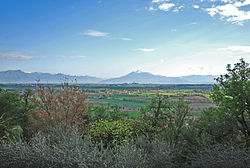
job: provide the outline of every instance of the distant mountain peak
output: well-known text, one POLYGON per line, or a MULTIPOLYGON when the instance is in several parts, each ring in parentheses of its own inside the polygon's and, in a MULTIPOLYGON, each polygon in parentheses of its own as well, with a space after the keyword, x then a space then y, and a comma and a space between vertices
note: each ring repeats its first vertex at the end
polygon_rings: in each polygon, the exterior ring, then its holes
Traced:
POLYGON ((21 73, 19 72, 23 73, 25 72, 19 69, 16 70, 8 70, 5 72, 18 72, 21 73))
POLYGON ((138 70, 132 72, 136 73, 144 73, 142 71, 138 70))

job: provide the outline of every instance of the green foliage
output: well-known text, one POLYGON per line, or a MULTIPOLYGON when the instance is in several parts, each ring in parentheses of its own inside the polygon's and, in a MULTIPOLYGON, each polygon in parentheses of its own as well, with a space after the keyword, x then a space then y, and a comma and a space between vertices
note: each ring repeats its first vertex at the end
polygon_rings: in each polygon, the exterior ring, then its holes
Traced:
POLYGON ((157 126, 160 127, 164 130, 164 134, 167 141, 171 143, 176 144, 178 143, 180 138, 181 138, 182 131, 186 130, 187 119, 186 117, 189 112, 189 108, 187 103, 183 100, 181 99, 169 101, 166 97, 159 96, 155 98, 154 98, 150 104, 150 105, 146 106, 143 108, 141 110, 142 115, 145 120, 151 121, 153 126, 157 126))
POLYGON ((61 168, 119 168, 121 167, 126 168, 134 167, 143 168, 149 168, 160 167, 158 168, 172 167, 172 153, 174 152, 174 148, 165 142, 156 140, 149 141, 146 137, 137 138, 113 149, 104 148, 102 143, 93 144, 88 137, 84 137, 79 133, 75 127, 71 132, 65 132, 64 129, 58 128, 54 129, 47 134, 38 133, 28 143, 24 141, 19 141, 9 144, 4 143, 0 145, 0 167, 7 168, 24 168, 22 167, 31 168, 35 167, 38 168, 48 167, 61 168))
POLYGON ((15 139, 17 138, 13 138, 12 136, 10 136, 11 131, 11 127, 9 123, 10 119, 11 118, 6 118, 2 117, 5 115, 1 115, 3 116, 0 116, 0 140, 10 141, 15 139))
POLYGON ((8 132, 10 128, 9 127, 9 122, 10 118, 4 118, 4 114, 3 113, 0 117, 0 138, 5 139, 8 132))
POLYGON ((184 124, 185 118, 189 112, 189 108, 187 103, 183 100, 181 99, 169 101, 168 97, 158 95, 157 97, 153 98, 150 104, 141 108, 142 117, 147 120, 151 121, 153 126, 166 127, 171 127, 175 126, 179 128, 183 126, 184 124))
MULTIPOLYGON (((34 168, 32 167, 41 168, 45 167, 64 168, 128 168, 132 167, 143 168, 161 168, 190 167, 190 164, 179 164, 176 156, 180 156, 182 151, 174 146, 165 141, 147 138, 142 136, 117 146, 113 149, 105 148, 103 143, 92 143, 89 137, 85 137, 77 131, 77 127, 73 127, 67 132, 62 128, 55 128, 46 133, 37 133, 29 142, 23 141, 16 141, 12 143, 0 143, 0 167, 3 168, 34 168)), ((193 155, 189 154, 191 159, 192 167, 213 167, 217 168, 222 167, 241 167, 245 168, 249 167, 250 163, 249 151, 239 148, 219 145, 207 148, 193 155)))
POLYGON ((94 120, 108 119, 107 107, 105 106, 93 106, 89 109, 91 109, 91 120, 96 121, 94 120))
POLYGON ((51 167, 60 168, 71 168, 81 167, 85 168, 90 167, 94 168, 105 167, 110 167, 110 163, 112 160, 112 158, 108 158, 113 156, 111 152, 103 148, 101 148, 102 144, 96 146, 90 142, 89 138, 86 137, 84 138, 75 127, 71 132, 65 132, 64 129, 58 128, 53 130, 48 134, 44 134, 38 133, 35 137, 31 139, 29 143, 22 141, 18 141, 14 143, 8 144, 2 144, 0 147, 0 167, 7 168, 24 168, 35 168, 51 167))
POLYGON ((4 140, 8 142, 19 140, 23 135, 23 130, 21 126, 17 125, 17 126, 12 127, 3 131, 4 135, 2 138, 4 140))
POLYGON ((91 118, 93 121, 98 120, 119 120, 123 118, 127 117, 127 113, 120 111, 119 106, 117 105, 115 105, 114 109, 111 111, 107 110, 109 109, 109 107, 103 106, 92 106, 91 111, 92 116, 91 118))
POLYGON ((125 113, 121 111, 120 110, 118 105, 115 105, 114 109, 108 113, 109 119, 112 120, 118 120, 123 118, 128 115, 125 114, 127 113, 125 113))
POLYGON ((155 126, 159 126, 161 127, 165 125, 166 124, 168 115, 171 108, 171 105, 167 98, 168 97, 164 97, 159 95, 158 96, 152 99, 150 104, 145 106, 140 109, 142 116, 144 119, 149 120, 153 123, 151 124, 155 126))
POLYGON ((26 138, 29 135, 28 130, 32 120, 30 114, 32 107, 31 103, 29 101, 29 97, 31 96, 31 92, 30 90, 26 90, 23 95, 21 95, 15 91, 8 91, 0 88, 0 131, 1 129, 0 135, 0 139, 3 138, 9 141, 18 137, 21 137, 22 132, 26 138))
POLYGON ((233 69, 229 64, 227 68, 228 73, 226 75, 222 75, 217 79, 218 85, 215 85, 213 89, 213 93, 211 96, 213 100, 217 105, 220 112, 226 116, 225 120, 228 118, 235 120, 231 123, 236 125, 241 135, 240 135, 246 143, 247 146, 250 146, 250 108, 250 71, 249 64, 242 59, 241 58, 240 62, 235 64, 233 69))
POLYGON ((88 132, 94 142, 103 142, 106 146, 110 146, 113 147, 116 145, 124 143, 138 136, 143 135, 147 135, 151 136, 155 134, 157 134, 158 130, 156 127, 153 127, 146 121, 138 119, 128 120, 130 119, 122 119, 120 120, 116 120, 112 121, 106 120, 102 120, 96 121, 92 123, 89 131, 88 132))
POLYGON ((204 145, 211 145, 218 144, 237 143, 237 136, 238 134, 236 125, 235 120, 225 113, 221 113, 223 112, 216 110, 209 109, 202 111, 200 118, 196 120, 197 121, 193 123, 193 129, 197 129, 195 130, 200 134, 196 136, 202 141, 204 145))
POLYGON ((250 152, 245 149, 243 149, 232 147, 218 145, 206 149, 201 151, 193 157, 192 166, 190 167, 195 168, 222 168, 248 168, 250 164, 250 152))
POLYGON ((145 137, 140 137, 136 139, 119 146, 118 147, 115 151, 115 155, 114 160, 113 167, 118 168, 122 167, 123 168, 130 168, 134 167, 139 168, 164 168, 173 167, 173 153, 176 152, 174 148, 170 145, 167 143, 163 141, 155 140, 150 141, 145 137))

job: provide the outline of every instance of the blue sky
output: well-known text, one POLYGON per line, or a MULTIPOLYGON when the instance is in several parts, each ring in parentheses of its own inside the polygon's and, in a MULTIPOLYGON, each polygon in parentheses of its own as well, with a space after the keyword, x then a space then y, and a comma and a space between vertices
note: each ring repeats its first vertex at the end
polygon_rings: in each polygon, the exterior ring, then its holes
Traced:
POLYGON ((0 0, 0 70, 20 69, 26 72, 39 72, 62 73, 76 75, 90 75, 105 78, 121 76, 136 70, 144 71, 167 76, 181 76, 194 74, 213 75, 225 73, 227 63, 237 63, 241 57, 250 62, 250 0, 124 0, 0 0))

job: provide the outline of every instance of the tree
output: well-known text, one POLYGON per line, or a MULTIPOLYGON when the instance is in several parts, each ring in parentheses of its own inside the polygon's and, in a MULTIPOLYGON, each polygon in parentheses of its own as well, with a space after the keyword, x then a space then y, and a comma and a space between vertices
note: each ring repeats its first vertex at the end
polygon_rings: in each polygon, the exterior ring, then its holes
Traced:
POLYGON ((28 99, 29 99, 30 95, 31 95, 29 90, 26 90, 23 95, 22 95, 15 91, 10 91, 3 89, 0 88, 0 138, 3 138, 9 140, 15 139, 21 136, 23 134, 24 137, 27 137, 29 133, 28 132, 29 125, 31 124, 31 118, 30 114, 32 107, 28 99), (18 137, 16 136, 15 136, 19 130, 18 137))
POLYGON ((89 109, 88 105, 86 101, 87 95, 85 91, 75 86, 70 88, 66 83, 59 91, 54 88, 47 87, 49 88, 47 89, 43 87, 39 87, 37 95, 34 96, 32 100, 36 108, 33 113, 33 117, 37 120, 36 124, 38 124, 39 129, 44 128, 45 130, 51 127, 58 126, 62 126, 66 129, 73 125, 78 124, 81 131, 85 131, 88 123, 89 115, 89 109))
POLYGON ((189 112, 189 107, 186 101, 182 99, 174 100, 170 101, 167 97, 159 95, 156 96, 158 97, 153 98, 150 104, 146 106, 141 108, 142 117, 145 119, 151 120, 153 126, 168 127, 172 127, 173 125, 179 128, 183 126, 185 118, 189 112))
POLYGON ((187 116, 189 112, 189 107, 186 101, 182 99, 174 100, 169 100, 167 97, 159 95, 156 98, 152 99, 151 103, 141 109, 142 117, 146 120, 147 120, 151 121, 152 125, 158 127, 162 128, 164 137, 168 142, 176 145, 180 142, 183 141, 183 134, 186 130, 187 118, 187 116))
POLYGON ((167 98, 168 97, 160 96, 162 95, 157 95, 157 97, 153 98, 150 103, 150 104, 145 106, 140 109, 142 116, 144 119, 149 120, 151 121, 153 126, 158 126, 162 127, 166 124, 169 113, 169 112, 171 109, 171 105, 167 98))
POLYGON ((125 118, 129 117, 128 116, 126 112, 123 112, 120 110, 118 105, 115 105, 113 110, 108 110, 111 108, 108 106, 94 106, 90 107, 91 111, 91 118, 93 121, 98 120, 119 120, 125 118))
POLYGON ((234 119, 228 115, 216 109, 205 109, 201 112, 201 116, 190 125, 192 127, 190 131, 195 131, 196 136, 196 140, 193 140, 189 142, 195 145, 193 146, 197 146, 201 145, 206 146, 218 144, 231 144, 237 142, 237 137, 238 133, 236 125, 232 123, 235 123, 234 119), (195 142, 197 143, 192 143, 195 142))
POLYGON ((250 143, 250 71, 249 64, 242 59, 240 59, 240 62, 235 64, 233 69, 229 64, 227 68, 228 73, 217 78, 216 81, 219 83, 213 87, 213 93, 211 96, 213 100, 217 105, 219 111, 236 122, 230 124, 236 124, 240 134, 239 136, 242 137, 248 147, 249 147, 250 143))

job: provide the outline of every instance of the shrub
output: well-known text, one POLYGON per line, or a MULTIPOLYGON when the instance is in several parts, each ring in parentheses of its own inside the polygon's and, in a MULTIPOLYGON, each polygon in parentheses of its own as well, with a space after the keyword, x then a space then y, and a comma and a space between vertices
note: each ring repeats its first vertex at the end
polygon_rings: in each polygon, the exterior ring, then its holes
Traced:
POLYGON ((129 168, 133 167, 142 168, 166 168, 171 167, 173 166, 172 161, 173 157, 172 153, 175 153, 174 148, 167 143, 162 141, 154 140, 149 141, 146 137, 140 137, 132 141, 130 141, 122 145, 117 148, 115 156, 113 165, 117 168, 129 168))
POLYGON ((234 119, 218 110, 206 109, 201 112, 201 116, 193 123, 193 129, 198 129, 195 131, 199 132, 200 137, 196 137, 200 139, 203 138, 203 141, 208 145, 221 144, 225 144, 229 143, 230 144, 238 142, 237 137, 238 133, 236 124, 235 123, 234 119))
POLYGON ((36 134, 34 138, 28 143, 24 141, 18 141, 14 143, 8 144, 5 143, 0 146, 0 167, 7 168, 24 168, 35 168, 33 167, 39 168, 48 167, 61 168, 65 167, 69 168, 84 167, 82 168, 91 167, 95 168, 104 167, 110 167, 112 158, 108 158, 113 156, 111 151, 102 148, 102 144, 95 145, 90 142, 89 138, 85 137, 85 138, 78 132, 77 128, 72 129, 72 131, 66 133, 62 128, 58 128, 52 130, 49 134, 45 134, 41 133, 36 134))
POLYGON ((111 121, 107 120, 100 120, 92 123, 88 132, 94 142, 102 142, 107 146, 115 146, 115 145, 124 143, 131 139, 135 138, 140 135, 147 135, 151 136, 156 134, 160 131, 157 128, 152 126, 146 121, 138 119, 128 120, 130 119, 122 119, 120 120, 111 121))
POLYGON ((209 167, 218 168, 246 168, 250 166, 250 152, 245 149, 236 148, 217 145, 218 146, 211 147, 199 152, 193 159, 192 166, 190 167, 197 168, 203 167, 206 168, 211 168, 209 167))

